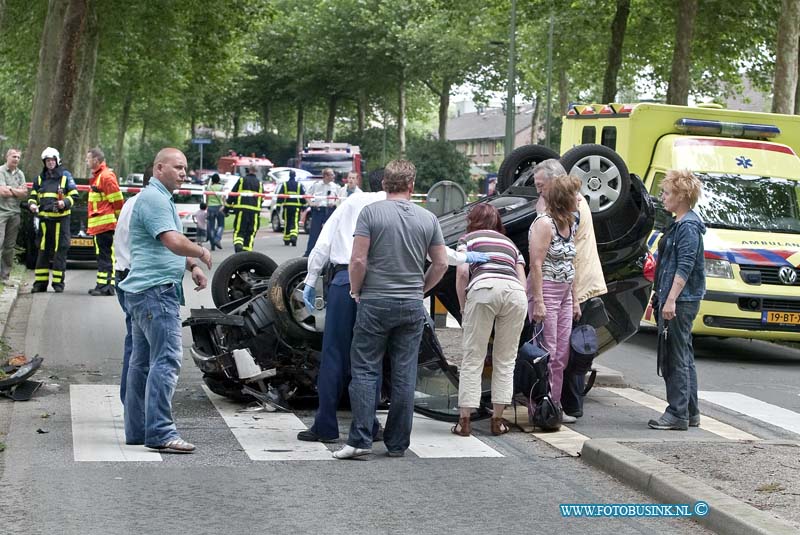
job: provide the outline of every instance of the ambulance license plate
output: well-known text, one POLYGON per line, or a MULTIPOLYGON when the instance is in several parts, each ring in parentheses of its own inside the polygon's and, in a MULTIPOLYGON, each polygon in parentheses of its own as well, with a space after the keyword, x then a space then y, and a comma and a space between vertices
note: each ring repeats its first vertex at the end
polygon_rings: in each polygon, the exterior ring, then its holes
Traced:
POLYGON ((800 324, 800 312, 786 312, 766 311, 762 311, 762 323, 789 324, 796 325, 800 324))
POLYGON ((94 243, 93 239, 89 238, 71 238, 70 243, 71 246, 88 247, 93 247, 94 243))

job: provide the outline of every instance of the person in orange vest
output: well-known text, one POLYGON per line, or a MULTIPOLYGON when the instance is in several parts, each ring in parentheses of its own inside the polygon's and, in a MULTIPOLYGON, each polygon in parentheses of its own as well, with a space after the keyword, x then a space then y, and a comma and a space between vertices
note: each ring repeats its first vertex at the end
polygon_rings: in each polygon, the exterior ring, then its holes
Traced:
POLYGON ((114 235, 117 221, 124 202, 116 176, 106 163, 103 151, 99 148, 93 148, 86 153, 86 163, 92 174, 90 185, 91 189, 88 195, 88 220, 87 233, 94 237, 95 247, 97 258, 97 269, 96 286, 87 293, 93 296, 114 295, 113 248, 114 235))

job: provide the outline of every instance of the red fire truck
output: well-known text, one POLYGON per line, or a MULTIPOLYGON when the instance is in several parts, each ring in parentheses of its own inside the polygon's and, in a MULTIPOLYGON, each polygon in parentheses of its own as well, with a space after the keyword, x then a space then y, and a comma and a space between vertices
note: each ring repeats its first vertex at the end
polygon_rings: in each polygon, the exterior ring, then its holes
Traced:
POLYGON ((267 158, 258 158, 253 155, 249 156, 242 156, 233 151, 229 151, 228 155, 220 157, 217 163, 217 168, 220 173, 229 173, 244 176, 247 174, 247 169, 251 167, 255 169, 256 176, 261 180, 268 180, 267 172, 273 167, 273 163, 267 158))

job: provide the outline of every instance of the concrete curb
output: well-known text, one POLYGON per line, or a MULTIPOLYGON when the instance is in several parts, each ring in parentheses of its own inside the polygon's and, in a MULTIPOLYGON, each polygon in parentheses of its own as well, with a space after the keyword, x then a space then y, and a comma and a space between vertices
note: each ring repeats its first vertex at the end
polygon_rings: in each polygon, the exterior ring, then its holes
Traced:
POLYGON ((604 471, 625 483, 665 503, 693 505, 697 501, 707 502, 709 513, 705 516, 692 516, 693 520, 718 533, 726 535, 789 535, 798 533, 796 527, 765 512, 757 509, 723 493, 714 488, 640 452, 620 444, 614 439, 593 439, 585 442, 580 457, 591 465, 604 471))
POLYGON ((627 386, 622 372, 608 368, 604 366, 595 364, 592 368, 597 371, 597 375, 595 384, 598 386, 619 387, 623 387, 627 386))
POLYGON ((0 334, 4 334, 6 325, 8 321, 8 318, 19 293, 19 286, 5 286, 0 296, 0 334))

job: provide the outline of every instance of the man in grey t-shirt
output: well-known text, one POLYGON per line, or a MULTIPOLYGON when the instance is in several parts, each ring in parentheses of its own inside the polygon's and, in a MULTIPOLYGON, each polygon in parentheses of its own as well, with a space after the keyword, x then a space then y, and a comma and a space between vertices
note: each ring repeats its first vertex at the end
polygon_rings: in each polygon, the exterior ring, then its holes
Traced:
POLYGON ((410 202, 416 173, 414 165, 406 160, 395 160, 386 165, 383 182, 387 198, 364 208, 358 218, 349 269, 351 296, 358 304, 358 308, 351 347, 351 382, 349 388, 353 418, 347 443, 342 449, 334 453, 334 458, 343 459, 363 456, 371 453, 377 382, 381 376, 384 354, 391 360, 391 401, 384 437, 388 456, 400 457, 410 445, 418 353, 426 315, 422 301, 424 293, 436 285, 447 270, 447 258, 441 230, 436 216, 410 202), (433 263, 424 272, 425 257, 429 255, 433 263))
POLYGON ((3 282, 8 280, 13 263, 14 252, 20 223, 20 201, 26 198, 28 193, 23 172, 19 168, 21 153, 17 148, 10 148, 6 153, 6 163, 0 167, 0 246, 2 250, 0 257, 0 278, 3 282))

